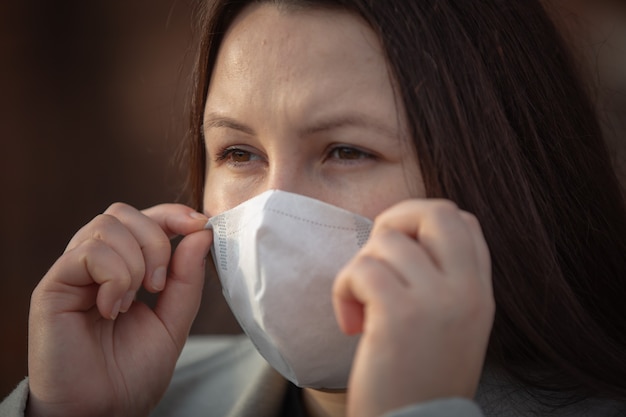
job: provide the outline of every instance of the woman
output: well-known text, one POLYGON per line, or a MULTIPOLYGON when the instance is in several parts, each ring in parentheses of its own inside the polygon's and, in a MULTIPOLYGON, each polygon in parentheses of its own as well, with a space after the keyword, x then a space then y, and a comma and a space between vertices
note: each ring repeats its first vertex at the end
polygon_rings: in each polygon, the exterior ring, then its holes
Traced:
MULTIPOLYGON (((271 371, 246 338, 189 343, 166 395, 154 415, 342 415, 364 416, 487 415, 620 415, 626 412, 626 341, 624 293, 626 213, 596 119, 560 39, 540 5, 533 1, 350 1, 216 1, 207 16, 198 68, 190 144, 190 184, 198 206, 209 217, 227 216, 264 198, 268 189, 288 192, 294 202, 340 216, 338 207, 374 221, 369 240, 337 272, 332 294, 335 320, 346 334, 361 334, 344 390, 300 383, 309 373, 291 378, 302 390, 271 371)), ((78 232, 33 294, 30 323, 29 377, 4 404, 20 415, 20 400, 26 415, 144 415, 154 408, 166 389, 199 303, 205 257, 213 240, 223 232, 213 222, 214 233, 203 230, 208 218, 182 205, 160 205, 141 212, 117 203, 78 232), (132 300, 139 287, 161 293, 155 311, 132 300), (171 257, 168 236, 186 234, 171 257)), ((291 338, 296 340, 311 329, 305 327, 291 338)), ((286 314, 286 324, 298 319, 286 314)), ((261 258, 259 264, 277 261, 261 258)))

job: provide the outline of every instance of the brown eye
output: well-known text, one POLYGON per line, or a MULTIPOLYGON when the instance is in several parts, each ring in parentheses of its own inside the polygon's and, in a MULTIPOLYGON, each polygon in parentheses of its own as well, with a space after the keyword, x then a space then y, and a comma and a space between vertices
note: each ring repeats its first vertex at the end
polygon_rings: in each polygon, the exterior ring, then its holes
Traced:
POLYGON ((237 147, 231 147, 223 150, 217 155, 216 161, 222 161, 233 164, 244 164, 255 161, 262 159, 256 153, 237 147))
POLYGON ((234 162, 238 163, 249 162, 251 159, 251 154, 248 152, 241 150, 236 149, 231 151, 230 156, 231 161, 234 162))
POLYGON ((355 148, 349 147, 342 147, 344 146, 335 148, 331 152, 329 157, 342 160, 356 160, 368 158, 372 156, 365 152, 355 148))

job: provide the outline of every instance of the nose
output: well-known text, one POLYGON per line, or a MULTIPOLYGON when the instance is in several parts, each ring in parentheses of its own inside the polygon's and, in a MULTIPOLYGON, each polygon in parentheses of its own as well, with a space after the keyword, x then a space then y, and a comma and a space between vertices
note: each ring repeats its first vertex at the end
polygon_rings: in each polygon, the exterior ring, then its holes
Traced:
POLYGON ((306 169, 302 165, 302 164, 295 161, 286 161, 282 159, 275 160, 270 165, 265 186, 268 189, 274 189, 301 194, 307 188, 305 185, 307 181, 304 177, 306 169))
POLYGON ((318 199, 323 198, 323 185, 321 179, 315 174, 314 169, 306 165, 306 163, 295 158, 275 159, 270 164, 265 186, 265 190, 274 189, 299 194, 318 199))

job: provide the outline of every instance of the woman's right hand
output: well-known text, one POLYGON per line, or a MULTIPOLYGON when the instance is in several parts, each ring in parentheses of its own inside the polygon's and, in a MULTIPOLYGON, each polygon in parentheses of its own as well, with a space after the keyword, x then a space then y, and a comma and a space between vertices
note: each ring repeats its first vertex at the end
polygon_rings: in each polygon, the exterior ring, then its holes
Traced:
POLYGON ((26 412, 27 416, 146 416, 167 388, 177 360, 199 306, 204 278, 205 262, 212 240, 212 233, 204 229, 207 218, 186 206, 174 204, 159 205, 141 212, 125 204, 116 203, 77 232, 62 255, 39 283, 32 295, 29 322, 29 378, 30 394, 26 412), (135 293, 142 287, 152 292, 160 292, 156 307, 152 309, 142 303, 134 302, 135 293), (177 235, 185 235, 172 255, 170 239, 177 235))

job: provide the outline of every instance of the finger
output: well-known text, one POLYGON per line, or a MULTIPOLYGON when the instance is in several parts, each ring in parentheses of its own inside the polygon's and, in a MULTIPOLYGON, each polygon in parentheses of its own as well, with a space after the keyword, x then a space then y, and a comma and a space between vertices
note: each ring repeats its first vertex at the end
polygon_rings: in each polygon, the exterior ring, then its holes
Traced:
POLYGON ((476 261, 473 249, 469 249, 475 243, 469 232, 467 224, 463 221, 455 204, 445 200, 409 200, 396 205, 379 215, 374 224, 373 233, 378 229, 388 228, 397 230, 417 240, 430 256, 437 267, 450 276, 467 275, 468 268, 476 268, 476 261))
POLYGON ((486 286, 487 289, 492 290, 491 267, 491 263, 490 252, 482 231, 482 228, 477 218, 472 214, 461 210, 460 215, 467 225, 474 243, 475 254, 477 261, 481 279, 486 286))
POLYGON ((103 215, 97 216, 94 220, 77 232, 68 245, 69 251, 88 239, 99 239, 105 242, 125 259, 131 271, 132 284, 122 303, 121 311, 126 311, 130 306, 137 291, 144 281, 150 285, 143 285, 150 291, 159 291, 164 284, 166 273, 166 266, 169 261, 170 253, 170 243, 167 236, 156 223, 133 207, 122 203, 115 203, 108 208, 103 215))
POLYGON ((111 249, 115 251, 125 262, 130 273, 131 281, 130 290, 137 291, 145 274, 145 265, 143 253, 139 244, 133 235, 116 217, 106 214, 102 214, 95 218, 77 232, 67 245, 66 252, 74 250, 80 245, 91 240, 101 241, 111 249))
POLYGON ((192 323, 199 308, 204 280, 206 259, 211 245, 213 236, 211 230, 204 230, 189 235, 182 239, 173 255, 166 285, 157 302, 155 312, 167 329, 177 346, 181 349, 188 334, 192 323))
MULTIPOLYGON (((148 291, 157 292, 163 289, 167 273, 167 267, 171 253, 171 246, 169 238, 177 235, 190 233, 203 229, 208 219, 203 215, 186 206, 178 204, 166 204, 155 206, 142 212, 131 206, 121 203, 114 203, 105 212, 104 218, 110 217, 119 221, 122 227, 127 229, 134 238, 125 240, 121 238, 110 242, 112 247, 118 249, 121 255, 128 259, 133 271, 138 270, 137 262, 140 262, 140 266, 144 272, 140 274, 140 279, 133 282, 133 286, 136 291, 142 282, 148 291), (139 247, 143 257, 138 257, 134 251, 130 251, 128 247, 133 239, 139 247)), ((67 247, 71 248, 85 239, 95 236, 105 239, 114 235, 107 232, 107 225, 97 228, 98 224, 95 220, 78 232, 67 247)), ((127 298, 126 305, 133 298, 127 298)))
POLYGON ((171 247, 170 238, 178 235, 192 233, 203 229, 208 219, 203 215, 186 206, 178 204, 164 204, 155 206, 140 212, 130 206, 118 202, 105 211, 115 216, 127 227, 137 240, 143 252, 145 264, 144 288, 151 292, 159 292, 164 288, 171 254, 171 247))
MULTIPOLYGON (((156 223, 169 239, 179 235, 185 235, 204 230, 208 219, 205 215, 197 212, 191 208, 180 204, 161 204, 142 211, 142 213, 156 223)), ((168 239, 167 245, 160 256, 166 256, 167 262, 153 265, 148 267, 148 271, 155 271, 148 275, 144 286, 149 290, 155 292, 161 291, 165 286, 165 281, 167 274, 169 260, 171 253, 171 247, 168 239)), ((154 242, 155 247, 163 242, 154 242)))
POLYGON ((131 275, 127 262, 117 252, 100 239, 90 239, 61 256, 44 277, 42 281, 43 289, 47 290, 51 305, 56 307, 58 312, 87 311, 96 305, 102 317, 114 319, 120 311, 125 294, 129 291, 132 282, 131 275), (99 285, 96 298, 85 296, 85 291, 93 291, 95 283, 99 285))
POLYGON ((108 208, 105 213, 118 219, 130 233, 139 246, 142 254, 145 271, 138 283, 137 288, 143 282, 146 289, 152 292, 157 292, 163 289, 165 283, 167 267, 171 253, 171 244, 168 236, 160 226, 159 224, 143 213, 128 205, 121 203, 115 203, 108 208))
POLYGON ((364 325, 375 325, 365 319, 370 315, 381 317, 379 313, 398 300, 397 294, 404 290, 405 286, 401 278, 384 261, 367 256, 359 255, 340 271, 333 286, 333 304, 337 320, 340 327, 346 334, 355 334, 365 332, 364 325))
POLYGON ((385 262, 390 269, 394 270, 396 274, 406 286, 418 285, 429 285, 438 283, 432 278, 441 274, 429 255, 420 244, 414 239, 399 231, 388 228, 378 228, 372 232, 366 245, 362 250, 362 254, 385 262))
POLYGON ((208 219, 204 214, 197 212, 193 209, 187 206, 179 204, 161 204, 144 210, 141 212, 157 223, 170 239, 179 235, 187 235, 199 231, 204 230, 208 219))

